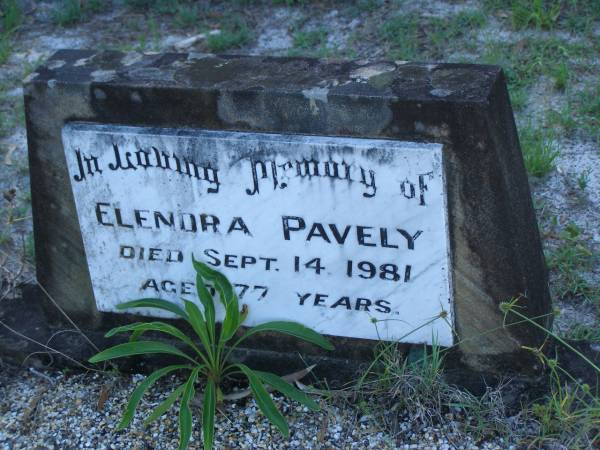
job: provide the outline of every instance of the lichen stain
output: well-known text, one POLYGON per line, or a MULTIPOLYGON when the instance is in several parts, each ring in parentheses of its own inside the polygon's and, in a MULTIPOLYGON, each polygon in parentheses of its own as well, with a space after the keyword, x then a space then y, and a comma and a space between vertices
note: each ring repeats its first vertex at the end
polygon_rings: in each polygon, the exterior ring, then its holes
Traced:
POLYGON ((396 70, 396 65, 392 63, 382 62, 360 67, 351 71, 349 77, 352 79, 362 79, 367 80, 372 77, 391 72, 396 70))
POLYGON ((124 66, 129 66, 138 62, 142 60, 143 58, 143 54, 136 52, 128 52, 122 59, 121 57, 120 63, 124 66))
POLYGON ((60 68, 66 64, 67 63, 63 60, 52 60, 54 61, 50 61, 47 66, 49 68, 47 69, 54 70, 60 68))
POLYGON ((90 75, 93 81, 98 82, 107 82, 112 80, 116 78, 116 71, 114 70, 97 70, 93 72, 90 75))
POLYGON ((440 139, 448 139, 450 135, 450 127, 445 122, 440 125, 428 125, 421 122, 417 120, 414 124, 414 128, 415 132, 425 134, 425 135, 440 139))
POLYGON ((315 116, 319 115, 319 108, 317 104, 317 101, 327 104, 327 97, 329 90, 328 88, 312 87, 314 88, 302 90, 302 94, 309 100, 309 106, 311 114, 315 116))

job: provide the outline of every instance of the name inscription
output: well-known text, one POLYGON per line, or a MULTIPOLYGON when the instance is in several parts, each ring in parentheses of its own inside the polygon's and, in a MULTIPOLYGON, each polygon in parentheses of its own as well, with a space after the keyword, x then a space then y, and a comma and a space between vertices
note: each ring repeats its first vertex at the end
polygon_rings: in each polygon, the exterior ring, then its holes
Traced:
MULTIPOLYGON (((447 225, 443 173, 442 145, 389 140, 145 128, 76 123, 63 128, 63 142, 96 302, 99 310, 116 312, 115 305, 130 299, 153 296, 175 301, 196 296, 191 255, 225 273, 234 283, 241 302, 249 305, 249 326, 269 320, 295 320, 329 335, 414 342, 452 343, 447 225)), ((151 309, 146 314, 163 315, 151 309)))

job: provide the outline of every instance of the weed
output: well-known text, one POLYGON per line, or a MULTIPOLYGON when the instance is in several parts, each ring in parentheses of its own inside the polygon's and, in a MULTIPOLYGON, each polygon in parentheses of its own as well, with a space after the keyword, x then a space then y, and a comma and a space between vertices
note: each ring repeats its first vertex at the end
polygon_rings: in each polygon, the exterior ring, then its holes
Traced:
POLYGON ((564 91, 568 83, 569 79, 569 70, 568 66, 565 62, 561 62, 561 63, 557 65, 553 71, 552 75, 554 79, 554 86, 557 90, 564 91))
POLYGON ((591 170, 590 168, 584 170, 578 175, 577 180, 578 187, 583 191, 587 188, 589 181, 591 170))
POLYGON ((514 27, 518 29, 533 26, 539 29, 551 29, 555 26, 560 14, 561 8, 561 2, 553 0, 517 0, 513 2, 512 11, 512 22, 514 27))
POLYGON ((411 60, 416 59, 418 52, 418 16, 414 14, 408 15, 397 15, 384 22, 380 32, 382 38, 390 43, 390 58, 397 59, 411 60))
POLYGON ((23 15, 18 3, 17 0, 2 0, 0 2, 1 20, 2 30, 0 30, 2 34, 6 34, 11 33, 20 25, 23 19, 23 15))
POLYGON ((192 258, 196 274, 197 295, 202 305, 202 311, 193 301, 183 300, 184 308, 166 300, 156 299, 141 299, 120 304, 117 309, 146 308, 156 308, 171 313, 189 323, 199 340, 199 344, 174 326, 163 322, 141 322, 115 328, 107 333, 107 337, 120 333, 132 332, 129 342, 111 347, 90 358, 90 362, 96 363, 113 359, 145 354, 168 354, 181 358, 186 364, 170 365, 157 370, 140 383, 132 393, 119 426, 121 430, 132 422, 136 408, 146 390, 161 377, 176 371, 187 370, 190 374, 185 384, 178 387, 159 405, 146 420, 146 424, 156 420, 166 412, 179 400, 179 449, 186 449, 192 434, 192 413, 190 405, 195 396, 195 385, 198 378, 202 375, 207 379, 203 396, 202 421, 204 450, 209 450, 213 447, 216 404, 224 398, 220 386, 223 380, 239 374, 246 377, 260 410, 278 429, 285 437, 289 436, 288 424, 275 405, 264 384, 299 402, 312 410, 318 410, 319 406, 304 393, 274 374, 252 370, 244 364, 228 362, 231 353, 244 340, 254 334, 262 332, 278 332, 296 337, 329 350, 334 348, 324 337, 312 330, 294 322, 268 322, 247 330, 239 338, 236 334, 247 317, 248 309, 245 305, 240 310, 238 300, 231 284, 224 275, 192 258), (146 332, 164 333, 181 341, 195 356, 160 341, 138 340, 146 332), (205 282, 211 282, 217 292, 225 313, 220 331, 217 332, 214 301, 205 282))
POLYGON ((294 47, 307 50, 316 48, 323 45, 326 41, 328 32, 321 28, 316 30, 306 31, 299 31, 294 34, 293 39, 294 47))
MULTIPOLYGON (((563 368, 559 364, 557 360, 549 357, 540 349, 529 348, 549 371, 550 385, 550 394, 540 401, 535 403, 531 407, 531 412, 538 425, 537 435, 532 440, 530 448, 546 448, 546 444, 550 445, 558 443, 564 444, 568 448, 593 448, 600 438, 598 427, 600 423, 600 398, 591 391, 589 386, 580 382, 563 368)), ((520 298, 501 303, 500 307, 505 315, 505 324, 507 315, 514 315, 520 320, 526 322, 540 330, 583 360, 596 375, 600 377, 600 368, 586 356, 559 336, 521 313, 517 304, 520 298)))
POLYGON ((245 21, 238 16, 234 16, 223 24, 220 34, 213 35, 209 35, 207 39, 207 45, 211 52, 222 52, 229 49, 242 47, 244 45, 250 40, 250 32, 245 21))
POLYGON ((181 28, 190 28, 196 25, 198 21, 198 8, 196 4, 190 5, 180 5, 177 10, 174 20, 175 25, 181 28))
POLYGON ((33 234, 29 233, 26 238, 25 240, 24 247, 24 251, 25 259, 32 264, 35 263, 35 244, 33 236, 33 234))
POLYGON ((522 87, 516 87, 511 89, 510 87, 509 92, 511 104, 514 110, 519 111, 523 110, 526 105, 528 97, 528 93, 526 89, 522 87))
POLYGON ((579 341, 594 342, 600 342, 600 327, 581 324, 578 324, 570 330, 566 336, 566 338, 573 340, 579 341))
POLYGON ((547 115, 548 124, 551 126, 560 126, 566 134, 570 134, 576 129, 578 125, 578 121, 576 117, 576 112, 574 111, 572 102, 569 98, 565 105, 558 110, 550 110, 547 115))
POLYGON ((61 0, 60 4, 53 10, 53 19, 56 24, 62 26, 69 26, 81 22, 89 17, 91 13, 95 13, 103 10, 106 5, 100 0, 61 0))
POLYGON ((23 17, 22 12, 16 0, 0 0, 0 11, 2 28, 0 31, 0 65, 5 63, 10 56, 12 49, 11 37, 17 27, 21 24, 23 17))
POLYGON ((519 132, 524 161, 527 171, 531 175, 537 177, 543 177, 553 170, 555 160, 560 154, 553 136, 550 132, 546 131, 541 128, 534 128, 530 126, 520 128, 519 132))
POLYGON ((600 293, 597 288, 590 286, 588 282, 578 273, 582 270, 589 270, 595 260, 595 256, 590 248, 583 239, 580 228, 571 223, 567 225, 559 235, 561 242, 559 246, 548 254, 547 260, 549 268, 557 272, 558 277, 557 288, 559 297, 571 296, 591 301, 596 301, 600 293))

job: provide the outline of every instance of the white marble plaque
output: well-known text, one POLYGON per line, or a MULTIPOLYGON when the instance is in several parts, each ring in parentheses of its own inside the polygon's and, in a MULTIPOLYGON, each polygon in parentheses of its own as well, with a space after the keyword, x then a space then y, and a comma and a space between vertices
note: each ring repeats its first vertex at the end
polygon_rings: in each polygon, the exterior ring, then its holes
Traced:
MULTIPOLYGON (((190 260, 192 255, 226 274, 235 285, 241 302, 249 306, 248 326, 271 320, 295 320, 328 335, 373 339, 452 344, 452 314, 442 145, 389 140, 128 127, 78 123, 63 128, 63 143, 98 310, 114 312, 117 303, 143 297, 159 297, 177 302, 182 298, 195 298, 195 274, 190 260)), ((146 313, 161 316, 151 309, 146 313)))

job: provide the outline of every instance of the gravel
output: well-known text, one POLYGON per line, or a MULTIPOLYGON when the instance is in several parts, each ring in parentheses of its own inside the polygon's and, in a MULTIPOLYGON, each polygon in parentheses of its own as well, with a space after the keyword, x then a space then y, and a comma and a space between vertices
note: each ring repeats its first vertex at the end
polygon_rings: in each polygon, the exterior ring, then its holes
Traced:
MULTIPOLYGON (((143 379, 143 375, 120 375, 101 373, 72 373, 0 366, 0 449, 177 449, 178 437, 178 424, 177 409, 173 409, 144 429, 143 420, 156 405, 166 397, 180 380, 174 377, 167 378, 158 383, 143 397, 132 424, 125 431, 116 431, 116 427, 133 386, 143 379)), ((215 449, 481 449, 500 449, 515 448, 498 438, 492 442, 476 444, 471 437, 457 432, 457 423, 451 420, 435 428, 418 426, 415 418, 403 417, 397 427, 398 432, 393 436, 381 428, 370 415, 361 414, 359 408, 342 400, 317 398, 322 410, 316 413, 310 412, 304 407, 274 394, 273 399, 290 424, 290 437, 285 440, 261 413, 253 399, 245 399, 219 406, 216 423, 215 449)), ((189 449, 201 449, 201 435, 198 410, 194 412, 194 430, 189 449)))

